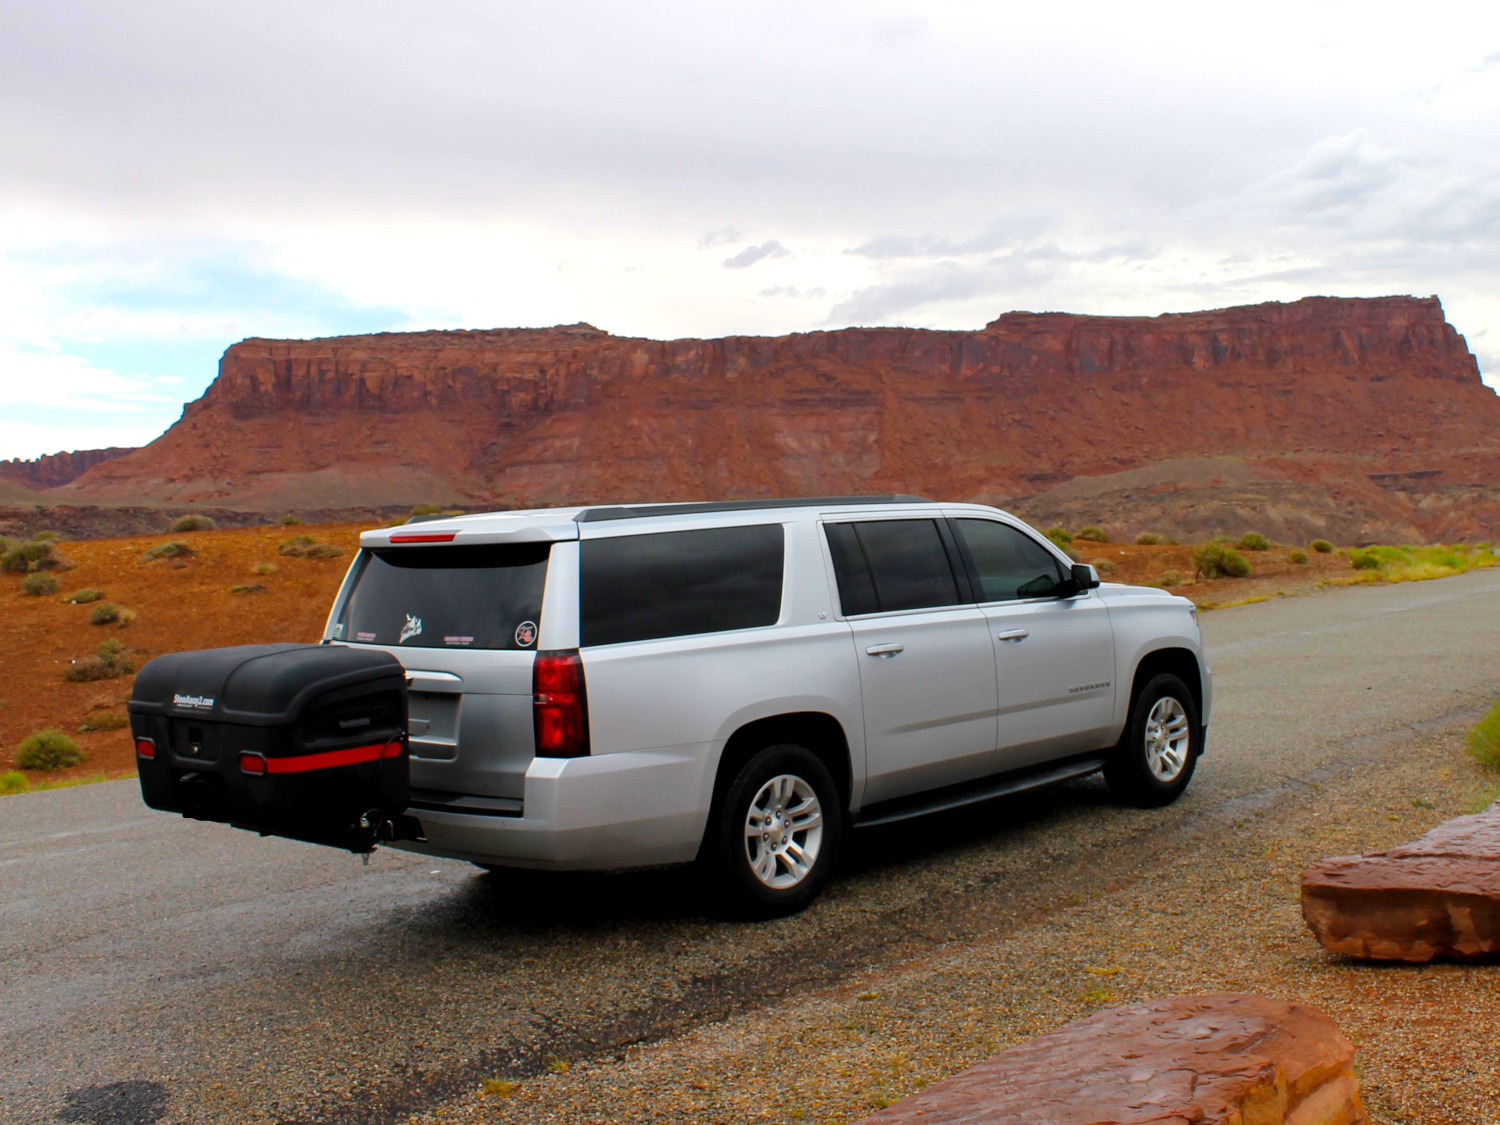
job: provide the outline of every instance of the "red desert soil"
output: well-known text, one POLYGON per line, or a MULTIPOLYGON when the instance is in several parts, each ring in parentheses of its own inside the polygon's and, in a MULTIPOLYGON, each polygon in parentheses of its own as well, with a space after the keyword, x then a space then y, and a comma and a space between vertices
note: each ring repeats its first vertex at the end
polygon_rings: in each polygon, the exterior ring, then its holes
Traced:
MULTIPOLYGON (((127 730, 77 732, 84 719, 102 714, 123 715, 133 679, 129 676, 88 683, 69 683, 62 677, 71 660, 91 655, 107 637, 122 640, 137 666, 160 653, 240 644, 317 640, 363 526, 337 525, 256 528, 62 542, 58 550, 74 567, 56 574, 61 587, 56 597, 23 596, 20 575, 0 574, 0 647, 5 675, 0 684, 0 770, 12 768, 18 742, 37 729, 57 727, 76 739, 89 755, 83 765, 59 772, 27 771, 33 784, 95 774, 117 775, 133 771, 132 750, 127 730), (138 615, 127 628, 89 624, 91 606, 66 603, 66 597, 85 587, 104 591, 105 599, 138 615), (277 546, 295 534, 345 549, 341 557, 319 560, 280 556, 277 546), (182 561, 142 561, 146 549, 174 539, 190 545, 194 555, 182 561), (253 573, 257 563, 272 563, 277 571, 266 576, 253 573), (263 586, 260 592, 232 593, 232 586, 263 586)), ((1292 564, 1286 548, 1246 554, 1255 569, 1252 579, 1201 581, 1176 591, 1208 605, 1312 589, 1321 579, 1350 573, 1347 558, 1312 554, 1307 565, 1292 564)), ((1073 545, 1085 562, 1112 564, 1107 580, 1156 585, 1170 570, 1190 584, 1194 570, 1189 546, 1143 546, 1078 542, 1073 545)))

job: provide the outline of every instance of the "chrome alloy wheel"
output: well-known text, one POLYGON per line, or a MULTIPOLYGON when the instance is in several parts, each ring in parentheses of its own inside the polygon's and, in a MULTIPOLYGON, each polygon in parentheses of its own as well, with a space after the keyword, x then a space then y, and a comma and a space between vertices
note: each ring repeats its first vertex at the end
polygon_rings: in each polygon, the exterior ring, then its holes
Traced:
POLYGON ((750 803, 745 828, 746 856, 755 875, 765 886, 779 890, 796 886, 810 873, 818 857, 823 837, 823 819, 820 803, 811 785, 799 776, 782 774, 767 780, 750 803))
POLYGON ((1147 767, 1158 781, 1170 783, 1179 776, 1187 763, 1191 745, 1191 734, 1188 716, 1182 704, 1173 696, 1164 696, 1154 704, 1145 722, 1144 747, 1147 767))

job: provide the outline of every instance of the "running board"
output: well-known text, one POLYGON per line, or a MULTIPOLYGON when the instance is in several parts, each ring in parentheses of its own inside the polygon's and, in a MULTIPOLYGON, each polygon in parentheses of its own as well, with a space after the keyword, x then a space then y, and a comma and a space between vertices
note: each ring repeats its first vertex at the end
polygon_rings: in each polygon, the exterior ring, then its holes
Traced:
POLYGON ((855 828, 882 825, 1044 787, 1097 772, 1107 764, 1105 758, 1090 758, 1070 762, 1058 767, 1038 773, 1010 777, 959 792, 947 791, 931 799, 887 811, 879 811, 867 818, 862 817, 856 821, 855 828))

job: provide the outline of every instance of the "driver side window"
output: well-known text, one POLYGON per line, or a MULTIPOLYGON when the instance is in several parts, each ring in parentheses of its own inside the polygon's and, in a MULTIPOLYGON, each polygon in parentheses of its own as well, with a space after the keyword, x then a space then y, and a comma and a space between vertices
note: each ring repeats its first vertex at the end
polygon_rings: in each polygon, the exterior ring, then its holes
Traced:
POLYGON ((984 519, 958 519, 953 521, 966 545, 978 576, 981 588, 980 600, 988 602, 1055 596, 1059 594, 1067 576, 1051 552, 1022 532, 1006 524, 984 519))

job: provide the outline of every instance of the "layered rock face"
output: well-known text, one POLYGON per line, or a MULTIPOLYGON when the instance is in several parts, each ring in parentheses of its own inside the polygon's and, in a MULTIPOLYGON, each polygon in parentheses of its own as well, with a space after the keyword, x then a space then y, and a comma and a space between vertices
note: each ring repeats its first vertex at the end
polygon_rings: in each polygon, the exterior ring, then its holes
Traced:
POLYGON ((1423 963, 1438 957, 1473 959, 1500 953, 1500 805, 1481 813, 1445 822, 1415 841, 1384 851, 1325 859, 1302 873, 1302 908, 1305 921, 1323 946, 1333 952, 1364 959, 1423 963))
POLYGON ((855 328, 774 338, 657 341, 617 338, 586 325, 550 329, 400 333, 301 341, 246 340, 225 352, 217 381, 164 437, 65 486, 83 499, 150 500, 263 508, 438 501, 498 505, 894 492, 1007 503, 1038 518, 1087 507, 1092 523, 1149 512, 1170 492, 1200 497, 1207 506, 1187 522, 1234 522, 1248 506, 1262 530, 1353 538, 1362 530, 1454 537, 1500 526, 1500 400, 1481 383, 1475 360, 1434 299, 1309 300, 1142 319, 1011 313, 974 332, 855 328))
POLYGON ((0 480, 7 480, 30 488, 49 489, 72 481, 94 466, 133 452, 131 448, 112 447, 104 449, 61 452, 28 460, 0 460, 0 480))
POLYGON ((1354 1049, 1329 1018, 1311 1009, 1252 995, 1179 997, 1098 1013, 1008 1050, 865 1119, 865 1125, 1175 1125, 1368 1125, 1353 1067, 1354 1049))

